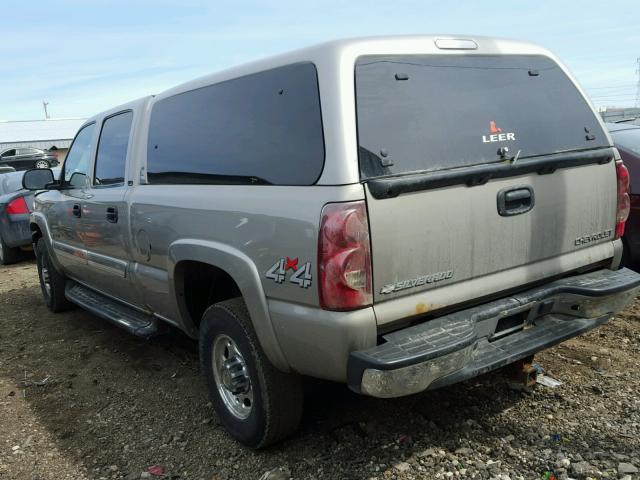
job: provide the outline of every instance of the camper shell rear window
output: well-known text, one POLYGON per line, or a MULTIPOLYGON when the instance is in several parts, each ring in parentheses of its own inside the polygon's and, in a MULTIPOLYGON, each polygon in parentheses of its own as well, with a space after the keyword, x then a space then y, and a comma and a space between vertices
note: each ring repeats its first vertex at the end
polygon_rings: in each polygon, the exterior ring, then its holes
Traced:
POLYGON ((502 55, 454 54, 456 55, 364 56, 357 60, 355 74, 360 170, 363 179, 402 174, 435 171, 505 161, 517 157, 521 159, 555 153, 608 146, 607 138, 588 103, 560 67, 550 58, 538 55, 502 55))

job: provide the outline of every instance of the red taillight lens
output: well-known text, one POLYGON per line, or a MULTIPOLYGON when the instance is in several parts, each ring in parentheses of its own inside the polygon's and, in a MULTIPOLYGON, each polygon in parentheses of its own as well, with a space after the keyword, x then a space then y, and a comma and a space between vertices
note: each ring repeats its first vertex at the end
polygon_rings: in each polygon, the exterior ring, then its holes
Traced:
POLYGON ((342 311, 356 309, 372 304, 372 284, 371 255, 367 215, 364 201, 328 204, 322 209, 318 248, 319 282, 319 293, 321 308, 328 310, 342 311))
POLYGON ((11 215, 16 214, 28 214, 29 210, 24 197, 19 197, 8 203, 5 209, 7 213, 11 215))
POLYGON ((625 223, 629 215, 630 209, 630 203, 629 188, 630 182, 628 170, 621 160, 616 161, 617 191, 617 204, 616 215, 615 238, 617 239, 623 236, 625 229, 625 223))

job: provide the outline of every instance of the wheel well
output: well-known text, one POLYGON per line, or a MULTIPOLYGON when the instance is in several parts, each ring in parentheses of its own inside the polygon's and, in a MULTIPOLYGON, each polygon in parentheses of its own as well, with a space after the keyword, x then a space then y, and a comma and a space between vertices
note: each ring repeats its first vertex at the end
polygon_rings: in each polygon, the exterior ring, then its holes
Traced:
POLYGON ((212 265, 195 261, 181 261, 176 266, 174 275, 178 300, 182 304, 181 309, 188 314, 193 325, 198 328, 204 311, 213 304, 229 299, 241 296, 240 290, 233 278, 225 271, 212 265))
POLYGON ((36 244, 38 240, 42 237, 42 233, 40 229, 37 224, 31 222, 30 226, 32 242, 34 244, 36 244))

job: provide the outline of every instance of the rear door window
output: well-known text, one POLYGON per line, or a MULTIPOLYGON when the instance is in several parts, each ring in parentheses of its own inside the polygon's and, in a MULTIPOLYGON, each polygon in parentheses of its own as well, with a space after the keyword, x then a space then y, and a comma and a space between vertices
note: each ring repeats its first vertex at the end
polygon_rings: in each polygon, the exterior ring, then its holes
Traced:
POLYGON ((186 183, 307 185, 315 183, 322 172, 324 160, 324 145, 316 69, 312 63, 299 63, 254 74, 193 90, 160 100, 153 106, 149 129, 147 178, 151 184, 186 183))
POLYGON ((560 152, 608 146, 607 139, 590 107, 571 81, 554 61, 544 56, 520 55, 414 55, 408 56, 367 56, 359 58, 356 65, 356 84, 360 169, 363 178, 440 170, 503 161, 518 155, 518 159, 560 152))
POLYGON ((104 121, 98 144, 96 159, 96 164, 94 178, 94 186, 120 185, 124 183, 127 153, 133 115, 133 112, 129 111, 109 117, 104 121))

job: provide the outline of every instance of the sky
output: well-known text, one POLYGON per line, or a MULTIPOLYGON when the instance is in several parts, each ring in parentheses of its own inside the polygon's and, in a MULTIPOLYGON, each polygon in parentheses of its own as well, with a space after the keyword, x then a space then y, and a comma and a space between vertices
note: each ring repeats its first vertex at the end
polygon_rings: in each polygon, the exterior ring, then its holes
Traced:
POLYGON ((191 79, 251 60, 337 38, 392 34, 451 34, 496 36, 535 42, 555 52, 578 78, 596 106, 634 107, 638 80, 637 59, 640 55, 640 10, 637 0, 526 1, 418 0, 332 0, 316 1, 294 0, 263 1, 139 0, 0 0, 0 120, 44 119, 42 101, 46 99, 51 118, 86 117, 133 99, 158 92, 191 79))

